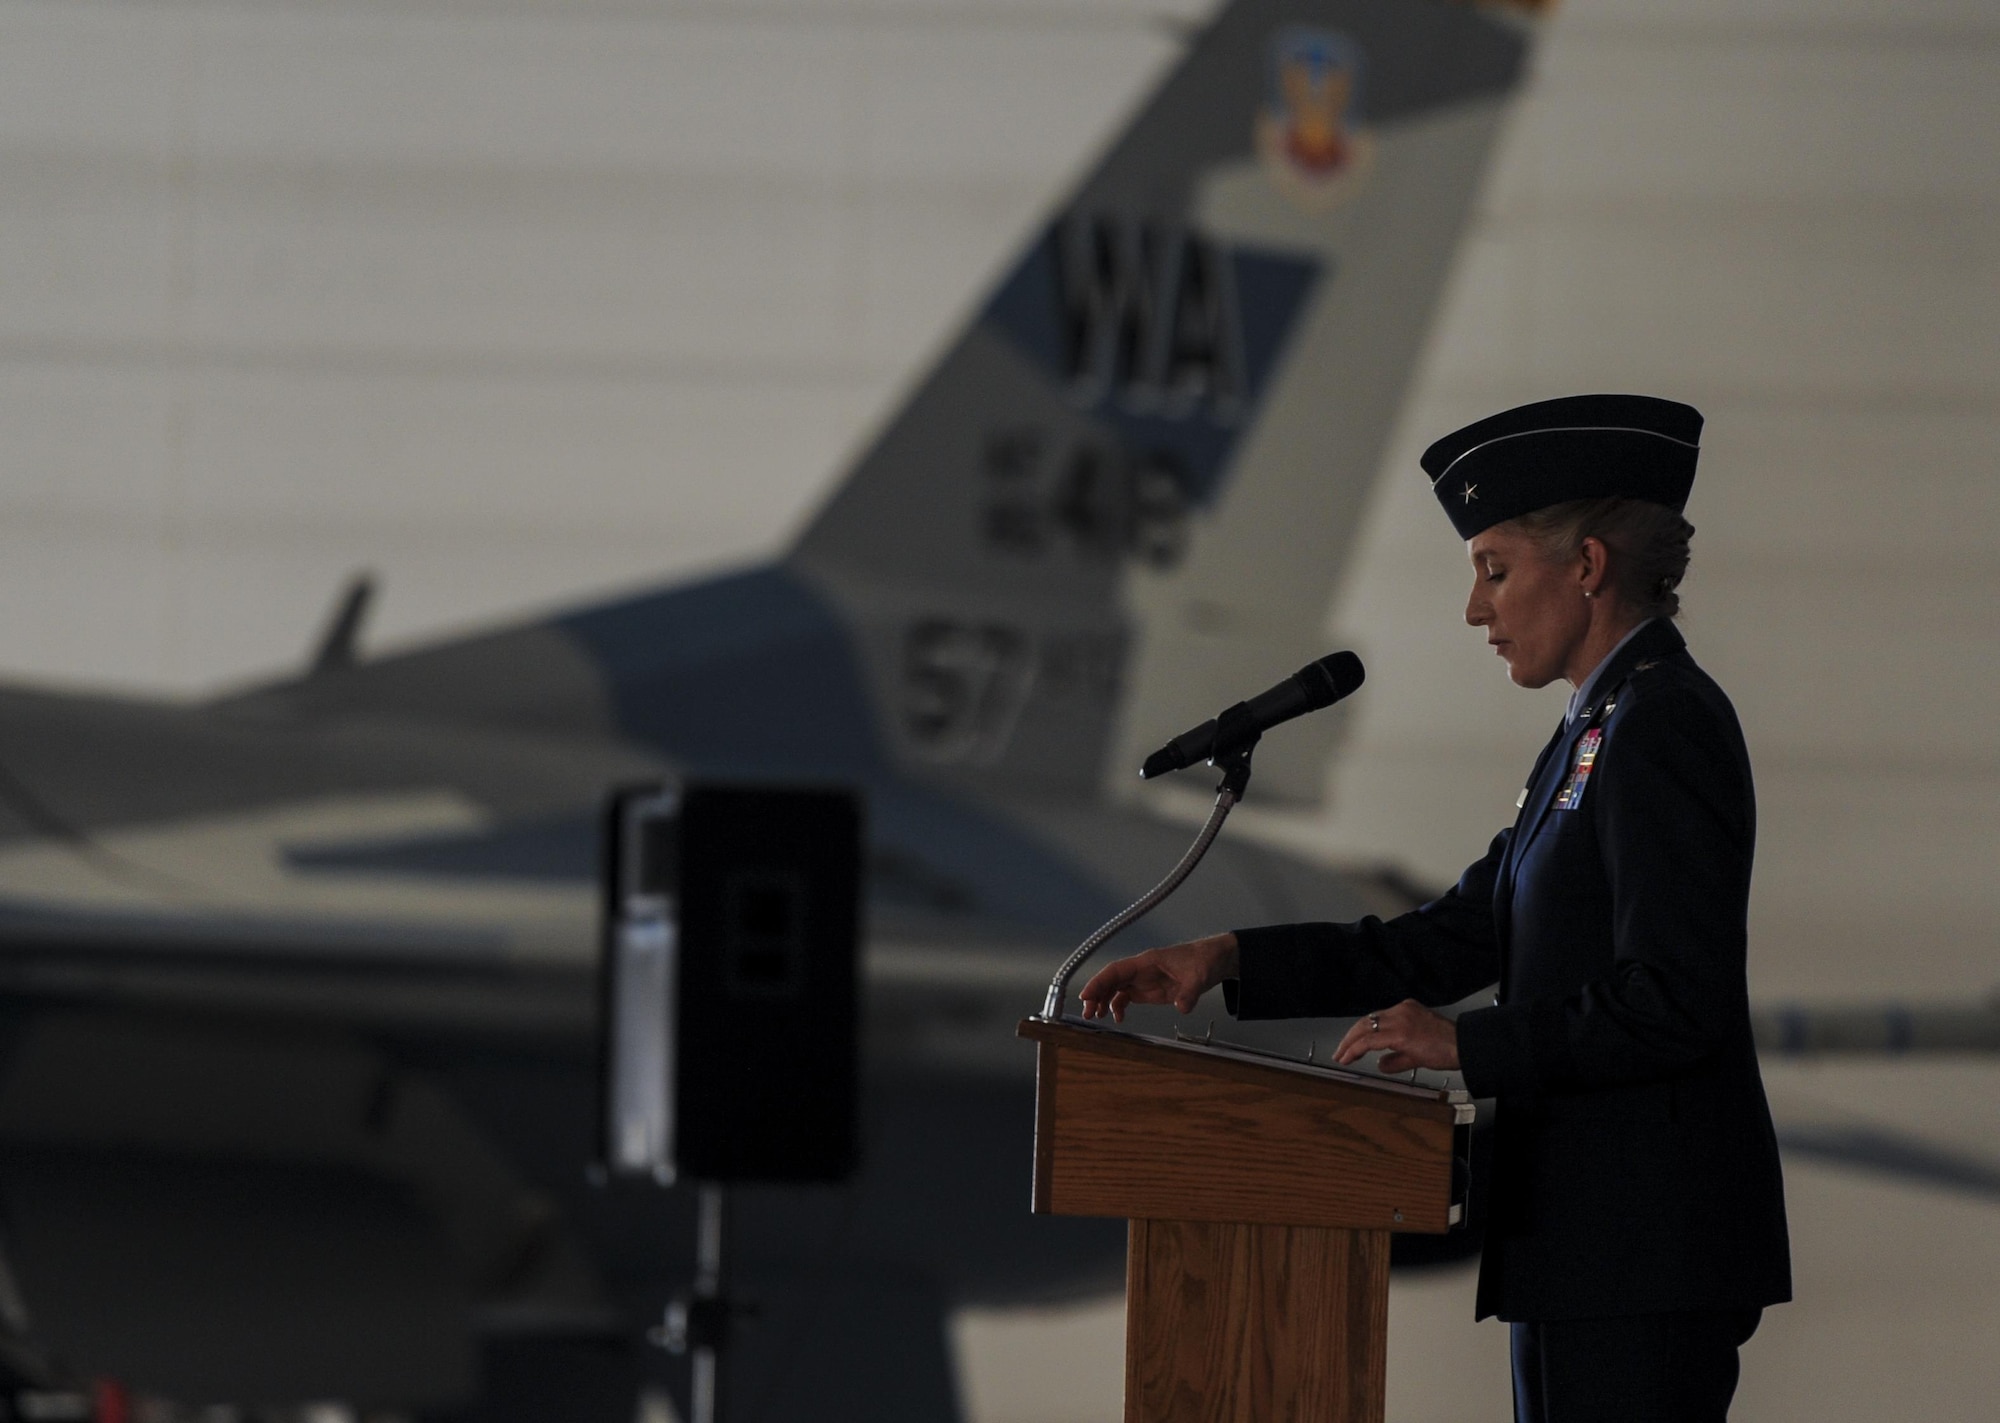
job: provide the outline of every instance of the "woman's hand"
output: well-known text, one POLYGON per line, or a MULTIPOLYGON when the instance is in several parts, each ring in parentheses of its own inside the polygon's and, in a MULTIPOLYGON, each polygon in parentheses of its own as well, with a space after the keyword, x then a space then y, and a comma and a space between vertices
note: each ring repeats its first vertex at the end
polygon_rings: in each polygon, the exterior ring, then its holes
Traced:
POLYGON ((1102 1018, 1107 1012, 1121 1024, 1128 1004, 1173 1004, 1182 1014, 1191 1013, 1204 992, 1238 973, 1238 951, 1234 934, 1224 934, 1152 950, 1111 963, 1093 976, 1080 992, 1085 1019, 1102 1018))
POLYGON ((1353 1025, 1335 1050, 1334 1061, 1347 1066, 1371 1052, 1382 1051, 1379 1068, 1386 1073, 1399 1073, 1421 1068, 1443 1071, 1460 1071, 1455 1023, 1413 1000, 1408 1000, 1363 1017, 1353 1025))

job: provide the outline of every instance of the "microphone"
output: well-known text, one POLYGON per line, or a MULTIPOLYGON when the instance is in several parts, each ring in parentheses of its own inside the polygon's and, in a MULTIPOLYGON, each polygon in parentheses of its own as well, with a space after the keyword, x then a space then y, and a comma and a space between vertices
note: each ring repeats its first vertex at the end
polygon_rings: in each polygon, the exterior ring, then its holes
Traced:
POLYGON ((1354 692, 1366 677, 1360 659, 1351 651, 1341 651, 1314 662, 1260 695, 1226 709, 1220 716, 1181 734, 1147 758, 1140 772, 1142 779, 1149 779, 1233 752, 1253 744, 1266 730, 1301 715, 1324 708, 1354 692))

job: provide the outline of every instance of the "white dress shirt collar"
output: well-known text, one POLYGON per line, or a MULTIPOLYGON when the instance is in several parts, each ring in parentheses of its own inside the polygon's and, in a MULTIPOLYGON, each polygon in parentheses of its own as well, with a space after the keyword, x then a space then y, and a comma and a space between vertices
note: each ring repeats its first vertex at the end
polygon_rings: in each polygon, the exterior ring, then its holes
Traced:
POLYGON ((1588 705, 1605 670, 1629 642, 1642 630, 1657 619, 1648 618, 1643 620, 1632 628, 1599 662, 1582 684, 1578 686, 1569 701, 1564 725, 1571 725, 1581 710, 1588 705))

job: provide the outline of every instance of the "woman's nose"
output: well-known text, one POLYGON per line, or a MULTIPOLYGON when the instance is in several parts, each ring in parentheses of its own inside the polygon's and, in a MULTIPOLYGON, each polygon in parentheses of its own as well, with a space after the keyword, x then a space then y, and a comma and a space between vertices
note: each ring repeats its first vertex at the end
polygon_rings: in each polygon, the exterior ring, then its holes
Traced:
POLYGON ((1468 598, 1464 616, 1467 623, 1472 626, 1482 626, 1491 621, 1491 609, 1479 598, 1476 589, 1468 598))

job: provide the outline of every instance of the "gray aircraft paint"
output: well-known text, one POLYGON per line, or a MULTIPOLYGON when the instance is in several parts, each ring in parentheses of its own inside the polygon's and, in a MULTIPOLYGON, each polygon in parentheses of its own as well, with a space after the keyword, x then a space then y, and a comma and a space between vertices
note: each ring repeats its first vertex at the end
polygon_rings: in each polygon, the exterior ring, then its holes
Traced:
MULTIPOLYGON (((1503 110, 1497 101, 1482 100, 1380 126, 1373 169, 1360 192, 1316 231, 1322 269, 1336 271, 1301 316, 1289 359, 1233 467, 1226 517, 1195 516, 1184 563, 1159 575, 1135 569, 1125 593, 1141 632, 1122 729, 1109 773, 1114 784, 1129 783, 1128 767, 1164 740, 1280 667, 1306 661, 1325 645, 1325 614, 1346 568, 1370 490, 1503 110)), ((1255 163, 1219 169, 1202 189, 1203 225, 1229 240, 1257 244, 1304 243, 1308 225, 1255 163)), ((1300 802, 1319 800, 1342 720, 1336 716, 1315 719, 1261 753, 1260 788, 1300 802)))
MULTIPOLYGON (((17 835, 0 843, 0 885, 17 920, 54 934, 67 913, 116 934, 144 922, 155 935, 292 931, 317 944, 468 934, 523 962, 578 961, 588 957, 595 804, 606 785, 669 773, 846 780, 870 791, 878 938, 1054 944, 1083 933, 1145 882, 1177 833, 1102 804, 1098 786, 1130 756, 1112 749, 1121 707, 1162 692, 1176 617, 1134 617, 1146 598, 1199 599, 1205 586, 1241 583, 1246 551, 1269 543, 1271 629, 1229 641, 1176 690, 1195 707, 1268 680, 1318 648, 1312 636, 1482 156, 1491 110, 1516 77, 1523 40, 1507 23, 1457 6, 1246 2, 1224 12, 1041 236, 781 564, 582 609, 544 622, 369 661, 322 657, 311 675, 192 708, 18 694, 0 703, 17 835), (1078 215, 1112 234, 1155 222, 1221 272, 1232 317, 1216 359, 1241 387, 1174 408, 1134 408, 1119 389, 1081 401, 1059 358, 1057 243, 1078 215), (1316 217, 1289 205, 1252 156, 1252 128, 1269 86, 1273 36, 1304 17, 1359 42, 1378 151, 1365 190, 1316 217), (1027 430, 1047 461, 1093 450, 1117 474, 1162 448, 1177 459, 1190 574, 1155 573, 1118 530, 1050 517, 1040 557, 981 538, 996 514, 995 448, 1027 430), (1325 435, 1321 406, 1365 427, 1334 462, 1296 457, 1325 435), (1438 173, 1398 180, 1401 146, 1436 128, 1459 139, 1411 156, 1438 173), (1372 307, 1349 296, 1342 263, 1394 280, 1372 307), (1409 269, 1397 274, 1359 236, 1386 224, 1409 269), (1376 367, 1371 320, 1395 372, 1369 383, 1352 373, 1376 367), (1310 370, 1337 366, 1331 394, 1310 370)), ((1159 933, 1281 912, 1284 907, 1214 872, 1160 920, 1159 933)), ((1324 913, 1354 907, 1353 891, 1323 876, 1324 913)), ((1312 737, 1289 727, 1264 752, 1272 763, 1312 737)), ((1043 516, 1058 493, 1044 469, 1027 478, 1043 516)))
MULTIPOLYGON (((1494 14, 1444 5, 1258 3, 1233 6, 1196 40, 1184 64, 1062 205, 957 344, 806 532, 793 560, 847 615, 899 763, 917 774, 1088 792, 1125 783, 1149 746, 1323 651, 1320 627, 1508 93, 1518 79, 1525 36, 1494 14), (1078 388, 1077 371, 1064 361, 1063 256, 1091 223, 1133 246, 1140 234, 1213 247, 1232 288, 1225 358, 1243 389, 1173 405, 1173 392, 1078 388), (1357 116, 1373 156, 1351 192, 1315 208, 1258 159, 1253 135, 1271 83, 1275 37, 1304 21, 1352 41, 1363 70, 1357 116), (1133 475, 1160 460, 1177 471, 1172 557, 1148 557, 1143 516, 1123 557, 1062 519, 1063 485, 1091 458, 1131 505, 1149 494, 1133 475), (917 707, 933 682, 958 715, 925 718, 917 707), (995 538, 993 525, 1012 516, 1022 538, 995 538)), ((1334 719, 1276 737, 1261 754, 1260 792, 1317 797, 1334 719)))

